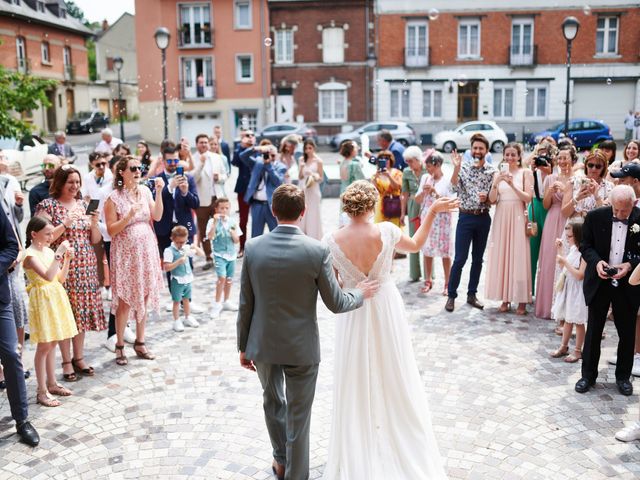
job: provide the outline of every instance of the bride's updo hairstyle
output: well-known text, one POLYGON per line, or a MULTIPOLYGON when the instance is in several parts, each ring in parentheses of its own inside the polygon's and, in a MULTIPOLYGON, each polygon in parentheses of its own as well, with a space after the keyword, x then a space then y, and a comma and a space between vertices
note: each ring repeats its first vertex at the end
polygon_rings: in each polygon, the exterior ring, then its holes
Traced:
POLYGON ((373 211, 379 195, 375 187, 369 182, 365 180, 359 180, 352 183, 341 195, 342 206, 342 210, 350 216, 355 217, 373 211))

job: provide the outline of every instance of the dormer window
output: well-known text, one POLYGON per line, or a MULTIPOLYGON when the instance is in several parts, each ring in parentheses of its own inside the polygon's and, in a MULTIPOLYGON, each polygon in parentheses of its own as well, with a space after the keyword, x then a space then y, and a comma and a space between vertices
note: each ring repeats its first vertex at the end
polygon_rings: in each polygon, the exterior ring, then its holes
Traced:
POLYGON ((37 11, 42 12, 40 13, 45 13, 45 3, 42 1, 37 1, 37 11))
POLYGON ((65 8, 60 8, 59 13, 59 17, 62 18, 66 18, 66 16, 67 12, 65 8))

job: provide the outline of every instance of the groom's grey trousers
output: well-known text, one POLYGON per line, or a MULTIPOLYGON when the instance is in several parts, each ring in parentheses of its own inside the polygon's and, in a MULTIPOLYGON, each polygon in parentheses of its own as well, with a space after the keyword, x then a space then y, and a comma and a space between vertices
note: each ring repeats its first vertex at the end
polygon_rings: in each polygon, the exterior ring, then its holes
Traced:
POLYGON ((311 412, 319 366, 318 364, 306 366, 293 366, 257 363, 256 368, 263 390, 263 405, 266 423, 273 449, 273 456, 280 464, 286 465, 285 480, 307 480, 309 475, 309 437, 311 412))

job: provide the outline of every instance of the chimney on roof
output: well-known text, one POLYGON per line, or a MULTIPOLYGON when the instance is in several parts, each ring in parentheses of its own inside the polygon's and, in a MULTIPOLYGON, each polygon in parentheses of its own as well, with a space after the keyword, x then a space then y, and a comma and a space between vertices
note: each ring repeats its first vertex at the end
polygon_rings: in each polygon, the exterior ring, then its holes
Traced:
POLYGON ((102 30, 105 31, 109 28, 109 25, 107 20, 105 18, 102 23, 102 30))

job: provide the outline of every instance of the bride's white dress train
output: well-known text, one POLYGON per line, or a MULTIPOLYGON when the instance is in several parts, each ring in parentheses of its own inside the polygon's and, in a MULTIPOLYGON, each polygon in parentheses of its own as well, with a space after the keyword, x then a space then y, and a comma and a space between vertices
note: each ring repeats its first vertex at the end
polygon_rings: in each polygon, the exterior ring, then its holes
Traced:
POLYGON ((395 245, 403 234, 397 226, 386 222, 378 224, 383 246, 368 276, 359 271, 342 252, 331 234, 325 236, 333 257, 334 264, 347 289, 367 278, 380 280, 381 285, 378 293, 353 312, 338 315, 336 322, 334 401, 328 459, 323 476, 323 480, 408 480, 445 479, 446 475, 432 429, 429 409, 414 355, 403 301, 391 275, 391 268, 395 245))

